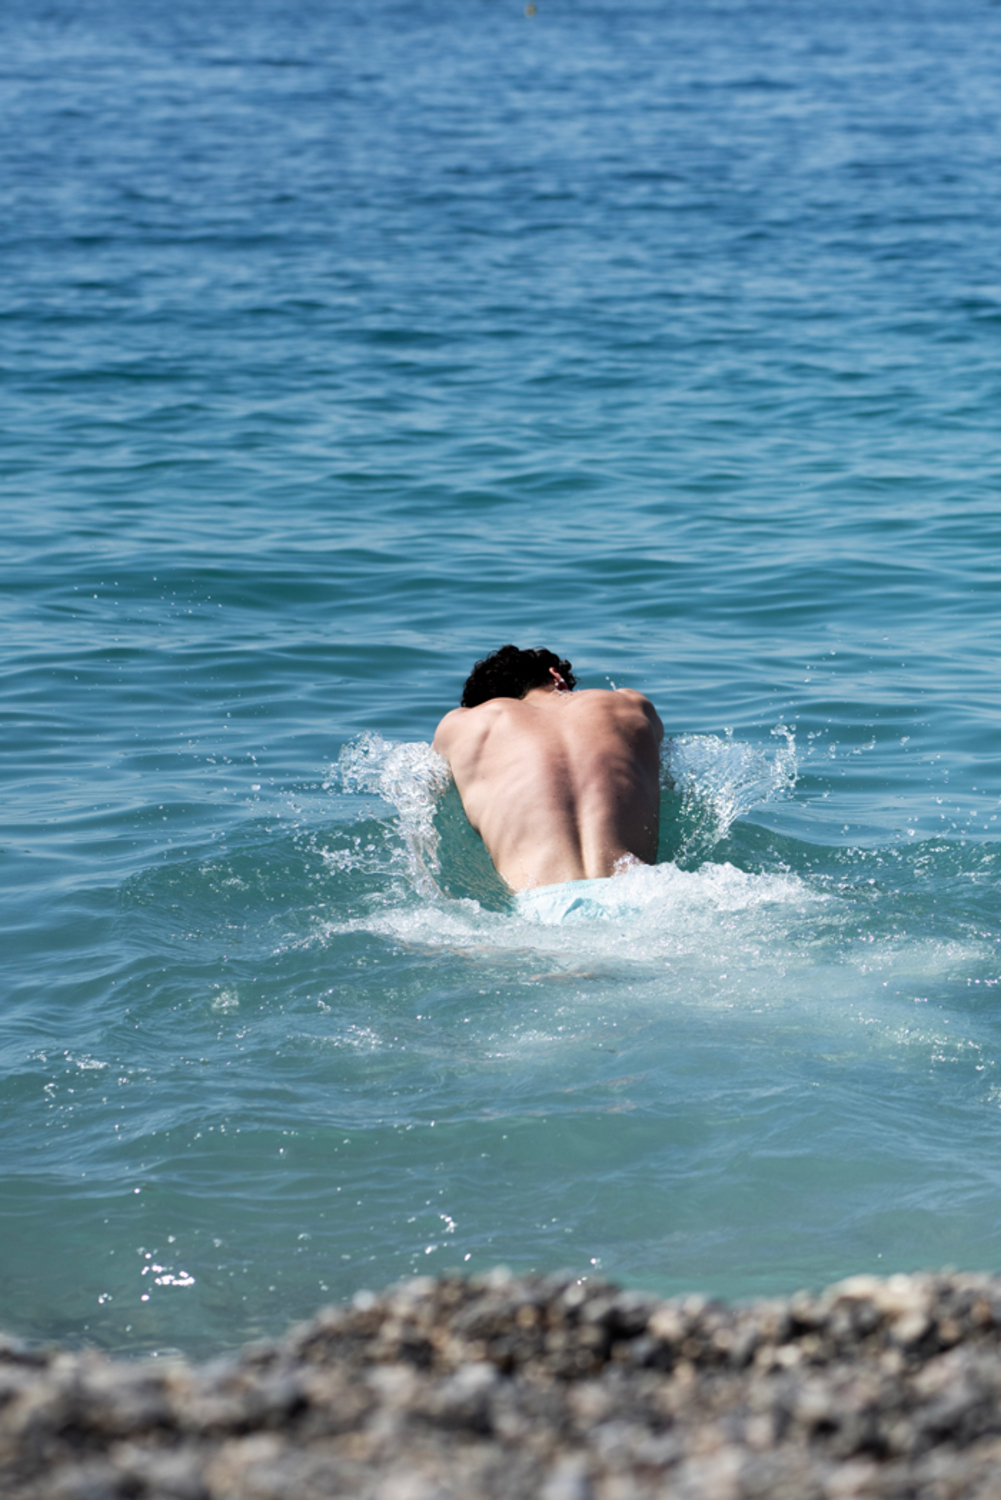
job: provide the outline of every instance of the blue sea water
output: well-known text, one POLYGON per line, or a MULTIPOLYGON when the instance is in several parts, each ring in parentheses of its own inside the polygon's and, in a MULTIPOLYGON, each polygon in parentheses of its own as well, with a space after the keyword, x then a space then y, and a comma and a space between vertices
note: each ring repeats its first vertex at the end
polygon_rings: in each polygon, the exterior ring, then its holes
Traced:
POLYGON ((415 1272, 566 1269, 664 1293, 772 1294, 862 1271, 1001 1265, 1001 981, 998 560, 1001 549, 1001 8, 984 0, 539 0, 533 16, 514 0, 144 0, 8 0, 0 15, 0 361, 3 786, 0 1044, 0 1327, 35 1338, 201 1354, 284 1326, 319 1305, 415 1272), (666 722, 661 864, 636 876, 636 913, 550 929, 515 915, 428 746, 474 659, 508 640, 560 650, 587 686, 632 685, 650 694, 666 722))

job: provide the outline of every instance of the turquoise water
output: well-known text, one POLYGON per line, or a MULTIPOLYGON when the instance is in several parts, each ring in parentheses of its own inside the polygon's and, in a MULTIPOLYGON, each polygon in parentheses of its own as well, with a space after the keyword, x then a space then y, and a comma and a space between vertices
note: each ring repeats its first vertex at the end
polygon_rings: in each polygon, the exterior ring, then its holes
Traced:
POLYGON ((417 1271, 566 1268, 659 1292, 778 1293, 860 1271, 1001 1265, 998 668, 1001 9, 986 3, 591 3, 362 3, 12 0, 0 16, 3 751, 0 1327, 33 1337, 200 1354, 285 1325, 318 1305, 417 1271), (552 930, 516 918, 427 746, 475 658, 508 640, 568 654, 584 686, 632 685, 651 695, 667 724, 661 865, 637 876, 634 917, 552 930))

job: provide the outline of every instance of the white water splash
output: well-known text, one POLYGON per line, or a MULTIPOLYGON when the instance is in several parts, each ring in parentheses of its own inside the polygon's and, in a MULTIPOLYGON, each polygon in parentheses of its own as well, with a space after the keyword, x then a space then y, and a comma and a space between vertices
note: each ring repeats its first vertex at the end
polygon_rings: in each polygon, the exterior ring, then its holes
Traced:
POLYGON ((374 732, 367 732, 342 748, 331 782, 338 781, 344 791, 350 793, 366 792, 377 794, 397 810, 401 835, 406 849, 411 876, 418 892, 427 898, 441 895, 436 879, 439 868, 438 851, 440 838, 434 823, 434 810, 452 780, 448 762, 426 742, 391 742, 374 732))
POLYGON ((691 821, 677 859, 684 862, 706 854, 712 846, 726 837, 734 821, 759 805, 791 793, 796 783, 797 767, 794 732, 781 723, 772 730, 772 736, 783 741, 773 752, 733 739, 729 730, 724 738, 716 735, 680 735, 666 742, 662 754, 662 770, 666 781, 680 795, 682 815, 691 821))
POLYGON ((561 952, 591 960, 600 957, 658 960, 666 954, 704 954, 707 945, 754 936, 759 945, 774 928, 784 934, 792 921, 831 904, 830 895, 812 889, 796 874, 748 874, 729 864, 707 864, 697 871, 682 871, 675 864, 640 865, 617 877, 602 894, 607 910, 603 917, 553 925, 521 915, 516 911, 488 912, 474 899, 451 900, 443 905, 382 907, 364 916, 323 924, 322 934, 360 930, 380 932, 415 945, 442 946, 454 952, 468 948, 484 954, 509 949, 561 952))

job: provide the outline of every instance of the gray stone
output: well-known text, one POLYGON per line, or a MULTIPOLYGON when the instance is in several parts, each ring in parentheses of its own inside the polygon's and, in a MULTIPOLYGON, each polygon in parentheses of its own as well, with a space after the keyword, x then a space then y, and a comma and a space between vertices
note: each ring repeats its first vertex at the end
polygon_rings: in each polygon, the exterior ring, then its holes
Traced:
POLYGON ((125 1363, 87 1352, 34 1349, 0 1336, 0 1496, 8 1500, 364 1500, 788 1500, 1001 1500, 1001 1281, 984 1275, 857 1276, 825 1291, 733 1308, 695 1296, 664 1302, 566 1276, 520 1279, 502 1271, 478 1280, 424 1278, 323 1311, 278 1341, 251 1344, 241 1354, 194 1367, 179 1359, 125 1363))

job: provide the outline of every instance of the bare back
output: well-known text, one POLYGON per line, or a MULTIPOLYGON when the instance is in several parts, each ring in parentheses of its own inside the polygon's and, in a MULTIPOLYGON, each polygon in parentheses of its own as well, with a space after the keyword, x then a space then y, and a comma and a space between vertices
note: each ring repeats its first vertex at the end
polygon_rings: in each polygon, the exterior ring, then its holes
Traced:
POLYGON ((656 860, 659 814, 659 746, 664 731, 652 703, 634 690, 559 692, 540 686, 521 699, 494 698, 475 707, 454 709, 439 725, 433 744, 449 761, 469 821, 481 835, 498 872, 512 889, 609 876, 625 855, 651 864, 656 860))

